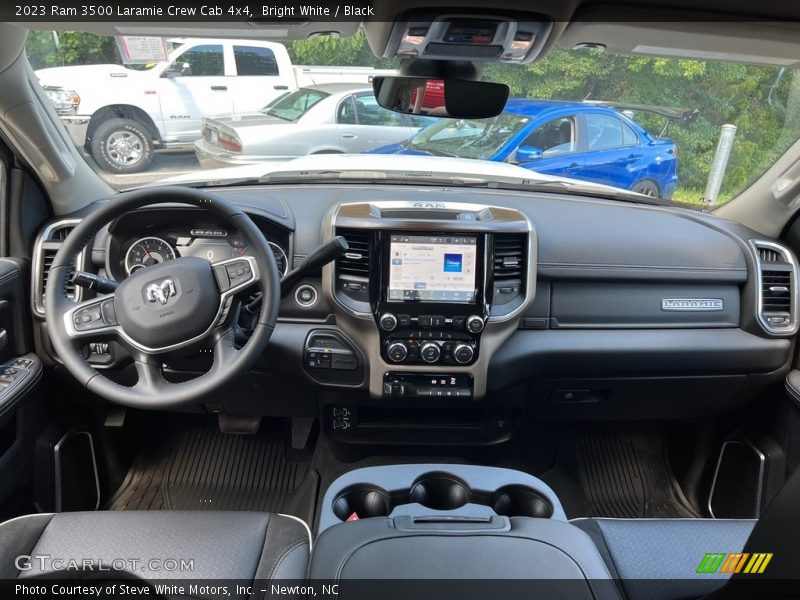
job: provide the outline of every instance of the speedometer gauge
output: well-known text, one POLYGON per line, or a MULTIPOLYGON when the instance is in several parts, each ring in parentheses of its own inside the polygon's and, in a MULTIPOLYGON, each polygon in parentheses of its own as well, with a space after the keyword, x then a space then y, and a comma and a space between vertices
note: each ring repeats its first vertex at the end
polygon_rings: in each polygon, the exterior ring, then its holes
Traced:
POLYGON ((165 240, 155 237, 147 237, 138 240, 130 246, 125 257, 125 269, 129 276, 140 269, 156 264, 175 259, 176 258, 174 249, 165 240))
POLYGON ((273 242, 268 242, 271 249, 281 276, 285 276, 288 270, 288 258, 284 250, 277 244, 273 242))

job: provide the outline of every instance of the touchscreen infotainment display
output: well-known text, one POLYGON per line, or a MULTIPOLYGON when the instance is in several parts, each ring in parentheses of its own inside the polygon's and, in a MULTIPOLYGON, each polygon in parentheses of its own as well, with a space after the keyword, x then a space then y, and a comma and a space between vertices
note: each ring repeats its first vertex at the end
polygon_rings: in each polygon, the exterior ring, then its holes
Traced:
POLYGON ((460 236, 394 235, 390 235, 390 256, 388 301, 400 302, 409 301, 457 303, 469 303, 475 301, 476 289, 477 237, 473 236, 460 236))

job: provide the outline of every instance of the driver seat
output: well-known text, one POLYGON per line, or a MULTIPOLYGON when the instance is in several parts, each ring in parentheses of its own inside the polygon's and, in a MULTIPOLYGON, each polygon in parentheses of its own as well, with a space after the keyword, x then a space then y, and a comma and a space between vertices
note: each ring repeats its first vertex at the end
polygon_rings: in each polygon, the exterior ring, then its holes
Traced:
POLYGON ((70 578, 139 579, 149 580, 184 579, 207 579, 248 581, 272 579, 300 579, 305 576, 310 554, 311 538, 308 526, 296 517, 270 513, 222 511, 101 511, 27 515, 0 524, 0 579, 54 577, 60 572, 70 578), (69 564, 62 561, 79 561, 90 560, 90 565, 69 564), (105 570, 98 573, 98 561, 105 570))

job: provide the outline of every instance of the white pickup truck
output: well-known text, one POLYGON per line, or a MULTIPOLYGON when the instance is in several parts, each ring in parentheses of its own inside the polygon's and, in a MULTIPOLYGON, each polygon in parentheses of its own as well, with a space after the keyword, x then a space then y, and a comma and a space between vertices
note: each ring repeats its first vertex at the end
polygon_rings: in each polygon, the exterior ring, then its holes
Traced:
POLYGON ((358 83, 371 81, 373 75, 390 73, 363 67, 319 67, 293 66, 284 44, 264 41, 220 39, 181 39, 172 41, 181 44, 170 53, 167 61, 158 63, 146 70, 137 70, 118 65, 93 65, 47 68, 35 72, 53 102, 74 143, 85 148, 102 168, 113 173, 133 173, 145 170, 151 162, 154 150, 191 150, 193 142, 200 138, 203 117, 250 113, 259 110, 279 95, 303 86, 337 81, 358 83))

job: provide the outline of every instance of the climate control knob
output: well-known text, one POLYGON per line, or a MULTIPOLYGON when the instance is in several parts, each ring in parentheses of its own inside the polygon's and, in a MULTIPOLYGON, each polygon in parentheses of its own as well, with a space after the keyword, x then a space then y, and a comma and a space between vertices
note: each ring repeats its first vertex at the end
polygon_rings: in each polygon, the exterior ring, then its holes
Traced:
POLYGON ((472 333, 478 333, 482 331, 484 327, 484 319, 477 315, 473 315, 466 318, 465 325, 467 330, 472 333))
POLYGON ((419 354, 423 361, 427 363, 435 363, 439 360, 441 353, 441 349, 436 343, 432 342, 425 342, 420 348, 419 354))
POLYGON ((453 357, 456 362, 460 364, 466 364, 472 361, 474 357, 474 350, 472 346, 468 344, 464 343, 458 343, 453 350, 453 357))
POLYGON ((408 349, 406 345, 402 342, 392 342, 388 347, 386 351, 387 356, 389 360, 395 363, 399 363, 405 360, 408 354, 408 349))
POLYGON ((381 329, 388 332, 393 331, 397 327, 398 323, 397 319, 395 315, 391 313, 385 313, 379 317, 379 325, 381 329))

